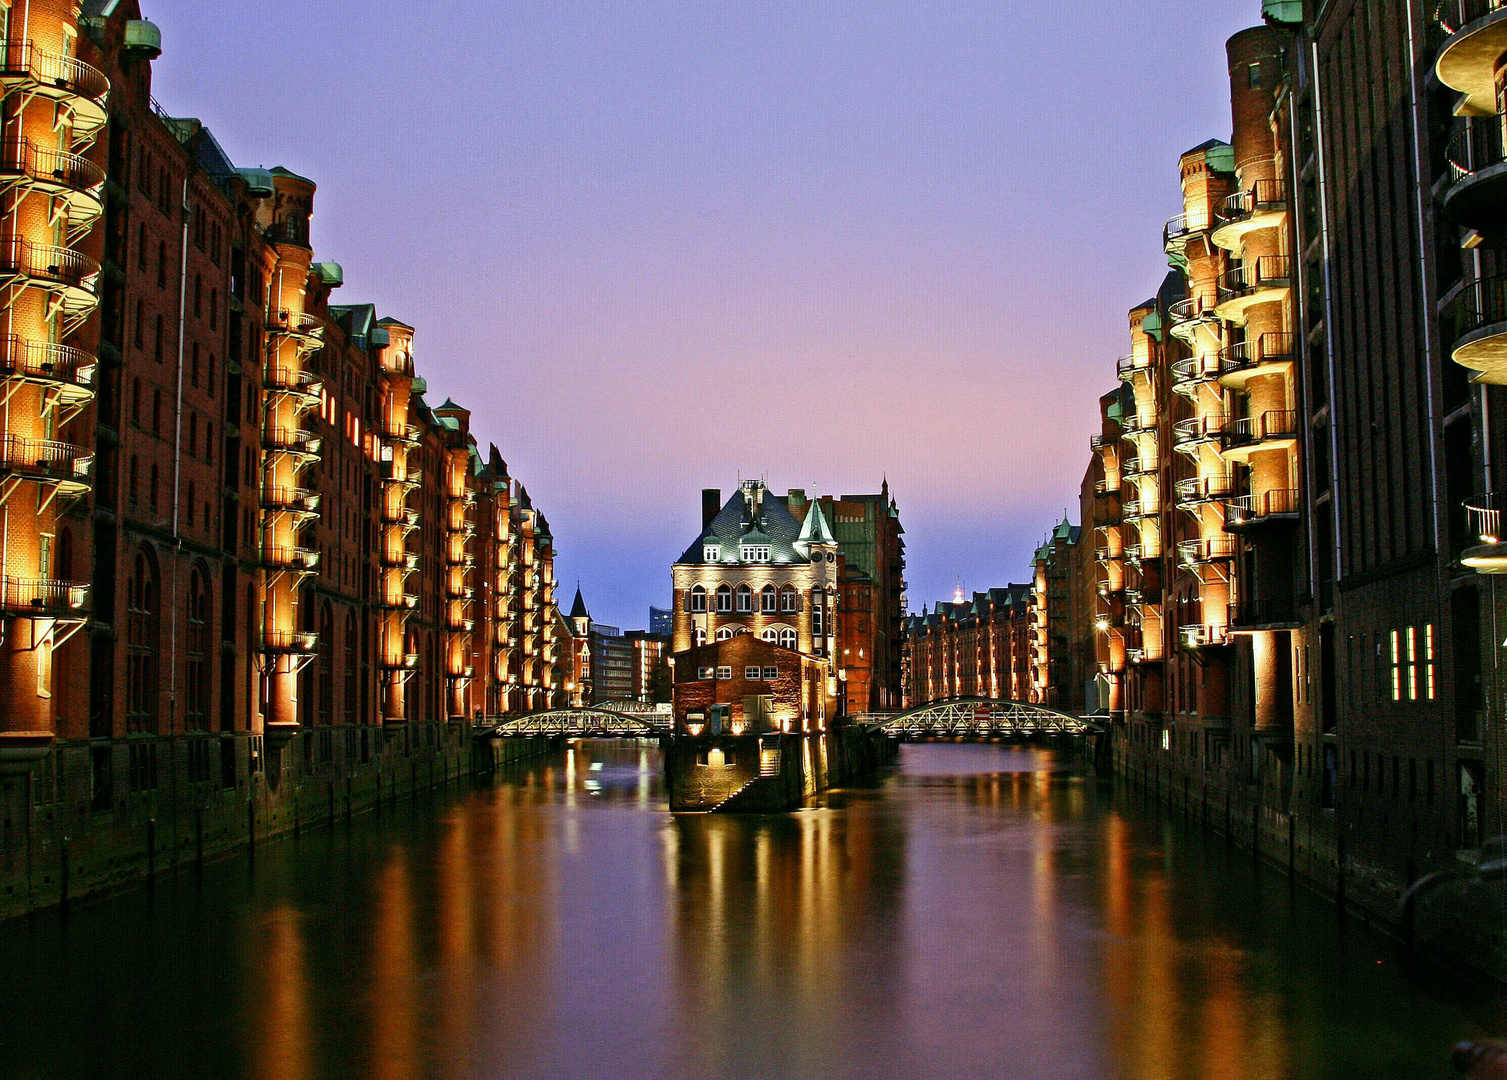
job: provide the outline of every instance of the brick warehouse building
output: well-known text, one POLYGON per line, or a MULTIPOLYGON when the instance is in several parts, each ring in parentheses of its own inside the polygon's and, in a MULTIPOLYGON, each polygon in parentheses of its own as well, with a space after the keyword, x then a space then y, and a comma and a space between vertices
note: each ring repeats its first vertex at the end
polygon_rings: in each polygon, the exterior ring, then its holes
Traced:
POLYGON ((24 42, 13 22, 0 84, 20 119, 17 136, 0 146, 8 328, 0 370, 8 387, 2 478, 5 570, 0 668, 11 705, 0 717, 0 794, 8 823, 0 858, 0 910, 56 900, 66 836, 75 891, 142 864, 149 835, 167 858, 282 828, 310 809, 359 804, 468 765, 470 718, 554 703, 563 691, 554 625, 553 541, 547 524, 494 447, 483 453, 469 430, 469 413, 448 401, 432 407, 414 367, 414 329, 360 304, 335 303, 342 268, 316 260, 308 242, 315 184, 285 169, 236 169, 199 121, 165 116, 150 98, 151 68, 161 37, 130 0, 30 0, 24 42))
MULTIPOLYGON (((1504 828, 1501 627, 1507 620, 1493 574, 1507 572, 1497 478, 1504 468, 1502 383, 1507 382, 1507 298, 1499 269, 1507 243, 1501 57, 1507 56, 1507 10, 1494 0, 1445 0, 1440 5, 1369 0, 1264 0, 1263 24, 1231 37, 1227 47, 1233 132, 1181 155, 1182 208, 1162 232, 1171 273, 1129 316, 1130 350, 1116 365, 1122 386, 1102 396, 1080 510, 1092 558, 1075 560, 1069 596, 1099 596, 1069 612, 1066 634, 1036 634, 1035 670, 1091 640, 1100 698, 1112 723, 1115 767, 1157 795, 1352 904, 1393 919, 1402 890, 1429 871, 1471 864, 1504 828)), ((1483 885, 1455 884, 1420 907, 1420 934, 1470 962, 1507 972, 1507 957, 1491 932, 1507 913, 1483 885)), ((912 634, 910 684, 929 655, 912 634)), ((1038 556, 1036 595, 1051 594, 1038 556)))
POLYGON ((815 707, 820 718, 868 711, 872 702, 899 702, 903 598, 903 542, 897 509, 885 483, 879 495, 808 498, 803 490, 793 488, 783 500, 773 495, 762 481, 745 481, 725 504, 716 488, 702 491, 702 532, 673 566, 675 683, 678 689, 685 677, 679 654, 748 633, 797 654, 815 658, 827 671, 827 690, 815 707), (833 517, 841 518, 841 536, 830 525, 833 517))

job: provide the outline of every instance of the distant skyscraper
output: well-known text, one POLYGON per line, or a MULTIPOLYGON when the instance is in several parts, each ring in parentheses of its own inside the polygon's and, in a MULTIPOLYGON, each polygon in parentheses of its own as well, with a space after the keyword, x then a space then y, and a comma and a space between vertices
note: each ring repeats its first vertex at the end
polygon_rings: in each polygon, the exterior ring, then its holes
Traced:
POLYGON ((669 638, 673 635, 673 611, 669 609, 663 609, 652 606, 649 609, 649 629, 651 633, 669 638))

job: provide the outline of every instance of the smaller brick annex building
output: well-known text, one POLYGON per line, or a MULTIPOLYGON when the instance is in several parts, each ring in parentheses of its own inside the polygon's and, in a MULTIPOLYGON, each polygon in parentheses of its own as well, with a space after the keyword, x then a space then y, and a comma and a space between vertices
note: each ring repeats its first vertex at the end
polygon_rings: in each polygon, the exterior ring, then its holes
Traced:
POLYGON ((683 651, 675 656, 674 712, 677 733, 749 735, 770 731, 807 732, 827 730, 825 682, 827 671, 825 662, 743 632, 731 638, 683 651))

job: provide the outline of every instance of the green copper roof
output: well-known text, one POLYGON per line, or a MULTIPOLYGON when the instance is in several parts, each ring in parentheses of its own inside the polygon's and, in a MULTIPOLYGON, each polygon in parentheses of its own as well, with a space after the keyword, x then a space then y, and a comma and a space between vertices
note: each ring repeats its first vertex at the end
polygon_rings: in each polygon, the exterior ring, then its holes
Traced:
POLYGON ((832 532, 826 520, 819 501, 813 501, 796 542, 807 544, 832 544, 836 542, 832 532))

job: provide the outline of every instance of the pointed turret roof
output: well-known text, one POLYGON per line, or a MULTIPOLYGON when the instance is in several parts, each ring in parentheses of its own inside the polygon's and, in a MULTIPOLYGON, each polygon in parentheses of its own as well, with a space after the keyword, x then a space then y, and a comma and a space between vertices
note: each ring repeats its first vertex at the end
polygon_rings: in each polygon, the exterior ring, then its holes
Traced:
POLYGON ((798 543, 813 544, 830 544, 837 543, 827 523, 819 501, 813 501, 797 538, 798 543))
POLYGON ((590 617, 581 590, 578 585, 570 613, 570 619, 589 619, 590 617))

